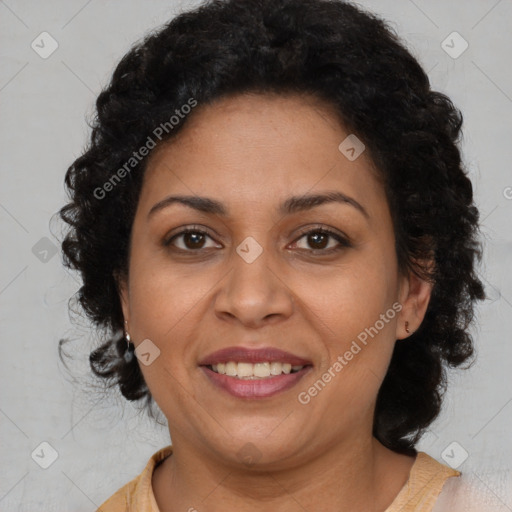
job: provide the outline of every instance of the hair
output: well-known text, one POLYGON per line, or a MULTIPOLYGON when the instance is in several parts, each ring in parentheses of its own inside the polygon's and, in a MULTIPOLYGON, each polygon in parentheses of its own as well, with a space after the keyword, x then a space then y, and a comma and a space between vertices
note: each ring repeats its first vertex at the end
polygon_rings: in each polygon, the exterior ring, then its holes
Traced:
POLYGON ((109 331, 108 340, 90 353, 90 368, 110 386, 118 386, 125 399, 153 401, 136 359, 123 336, 123 316, 116 276, 127 276, 131 230, 148 156, 134 160, 134 151, 158 137, 158 146, 171 140, 187 123, 186 117, 171 127, 168 119, 192 99, 200 105, 191 115, 216 100, 244 93, 308 95, 327 104, 348 131, 363 141, 382 180, 392 216, 400 273, 412 272, 434 284, 422 326, 405 341, 395 343, 391 361, 377 397, 372 434, 386 447, 400 453, 415 453, 414 446, 440 412, 447 381, 446 368, 460 366, 475 354, 470 329, 475 301, 486 297, 474 265, 483 258, 478 225, 479 213, 473 202, 473 187, 462 164, 459 146, 463 116, 445 94, 431 89, 427 74, 384 20, 347 2, 323 0, 212 0, 179 15, 135 44, 118 64, 109 83, 98 96, 90 140, 84 152, 68 169, 64 180, 70 200, 58 213, 69 226, 62 244, 65 265, 80 272, 83 283, 78 292, 78 302, 95 326, 109 331), (115 173, 123 177, 108 194, 104 192, 115 173), (119 173, 129 161, 132 168, 126 173, 119 173))

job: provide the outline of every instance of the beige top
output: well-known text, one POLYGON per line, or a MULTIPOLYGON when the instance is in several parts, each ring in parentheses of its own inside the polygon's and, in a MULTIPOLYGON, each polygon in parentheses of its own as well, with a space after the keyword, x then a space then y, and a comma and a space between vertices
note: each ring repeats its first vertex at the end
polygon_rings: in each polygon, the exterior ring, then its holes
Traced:
MULTIPOLYGON (((445 482, 450 477, 458 477, 461 473, 442 464, 423 452, 418 452, 416 459, 411 469, 408 480, 395 499, 385 512, 431 512, 445 482)), ((170 445, 159 450, 151 457, 142 473, 126 484, 100 506, 97 512, 160 512, 153 493, 152 484, 152 476, 156 465, 172 453, 172 446, 170 445)))

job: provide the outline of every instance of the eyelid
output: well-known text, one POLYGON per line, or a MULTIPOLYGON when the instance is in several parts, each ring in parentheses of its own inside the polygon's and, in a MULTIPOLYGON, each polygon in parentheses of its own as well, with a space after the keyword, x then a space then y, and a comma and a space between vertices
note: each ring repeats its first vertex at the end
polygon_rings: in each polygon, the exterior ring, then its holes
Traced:
POLYGON ((300 237, 311 232, 322 232, 327 234, 334 235, 338 236, 347 240, 347 242, 350 240, 349 237, 342 232, 334 228, 328 227, 323 224, 314 224, 312 225, 308 225, 299 229, 298 234, 299 238, 300 237))

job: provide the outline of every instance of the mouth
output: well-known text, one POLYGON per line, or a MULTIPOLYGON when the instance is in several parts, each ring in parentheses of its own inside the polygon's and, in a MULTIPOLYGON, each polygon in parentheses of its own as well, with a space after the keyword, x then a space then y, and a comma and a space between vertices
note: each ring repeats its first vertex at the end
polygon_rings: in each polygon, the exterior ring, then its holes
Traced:
POLYGON ((270 397, 289 389, 297 384, 313 367, 311 362, 296 355, 273 348, 255 349, 246 349, 242 347, 231 347, 214 353, 202 360, 199 365, 210 381, 217 388, 239 398, 265 398, 270 397))

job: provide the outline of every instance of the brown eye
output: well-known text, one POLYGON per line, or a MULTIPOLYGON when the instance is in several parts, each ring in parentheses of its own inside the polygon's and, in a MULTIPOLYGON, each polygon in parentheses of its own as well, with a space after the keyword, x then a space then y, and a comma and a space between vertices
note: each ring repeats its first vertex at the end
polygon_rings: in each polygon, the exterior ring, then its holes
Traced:
POLYGON ((190 232, 183 235, 184 244, 187 248, 191 249, 195 249, 202 248, 205 240, 205 235, 201 233, 194 232, 190 232))
MULTIPOLYGON (((168 240, 164 242, 165 246, 173 245, 181 250, 191 252, 197 251, 205 248, 205 242, 210 236, 204 231, 196 229, 186 229, 176 234, 168 240), (181 246, 174 241, 182 239, 181 246)), ((211 247, 217 247, 214 243, 211 247)))
POLYGON ((298 240, 305 239, 308 246, 304 249, 313 252, 318 251, 327 253, 341 249, 345 247, 350 247, 351 245, 347 239, 339 234, 323 228, 311 230, 303 234, 298 240))
POLYGON ((310 246, 314 249, 325 249, 328 244, 330 236, 324 233, 320 233, 316 232, 307 235, 307 241, 310 246))

